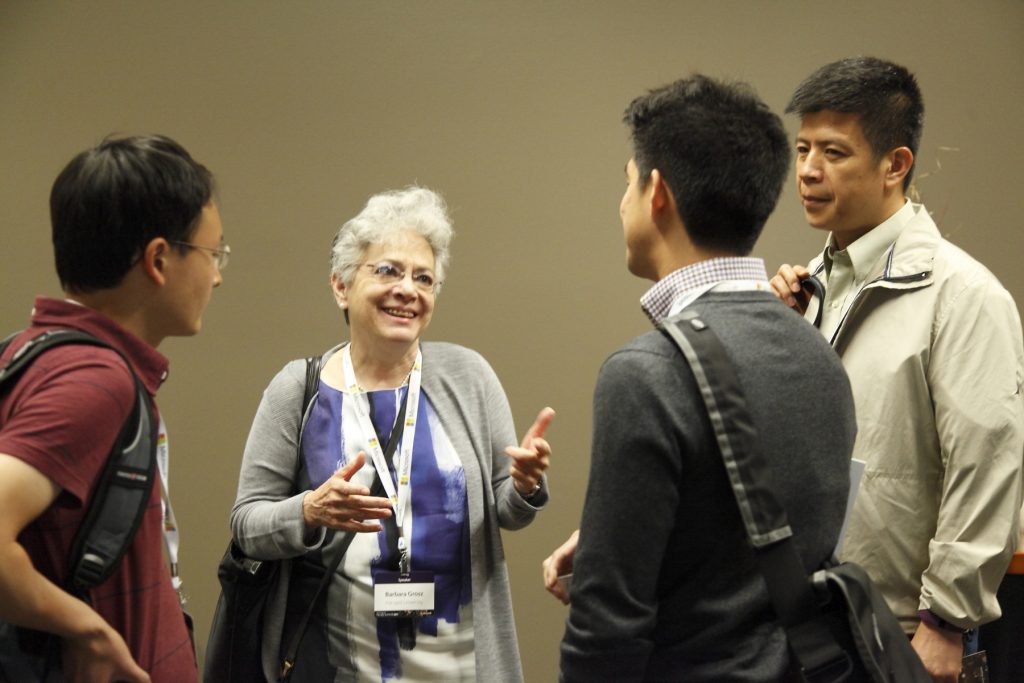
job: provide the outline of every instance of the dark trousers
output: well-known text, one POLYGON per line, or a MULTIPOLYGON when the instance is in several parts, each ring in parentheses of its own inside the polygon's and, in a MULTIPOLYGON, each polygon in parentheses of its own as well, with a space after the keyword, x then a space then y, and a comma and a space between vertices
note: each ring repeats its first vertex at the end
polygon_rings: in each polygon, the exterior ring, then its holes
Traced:
POLYGON ((980 628, 979 637, 979 649, 986 650, 991 683, 1019 683, 1024 678, 1024 574, 1007 574, 1001 584, 997 594, 1002 613, 1001 618, 980 628))

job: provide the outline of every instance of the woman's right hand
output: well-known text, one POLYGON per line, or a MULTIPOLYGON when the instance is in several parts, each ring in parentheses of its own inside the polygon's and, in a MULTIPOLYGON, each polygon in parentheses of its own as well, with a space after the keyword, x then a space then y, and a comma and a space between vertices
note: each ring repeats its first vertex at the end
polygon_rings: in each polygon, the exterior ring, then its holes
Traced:
POLYGON ((302 503, 304 520, 307 528, 325 527, 354 532, 377 532, 381 530, 381 525, 375 522, 367 523, 362 520, 387 518, 391 516, 391 501, 385 497, 371 496, 367 487, 351 483, 350 479, 362 468, 365 462, 365 454, 361 451, 356 458, 338 470, 318 488, 306 494, 302 503))

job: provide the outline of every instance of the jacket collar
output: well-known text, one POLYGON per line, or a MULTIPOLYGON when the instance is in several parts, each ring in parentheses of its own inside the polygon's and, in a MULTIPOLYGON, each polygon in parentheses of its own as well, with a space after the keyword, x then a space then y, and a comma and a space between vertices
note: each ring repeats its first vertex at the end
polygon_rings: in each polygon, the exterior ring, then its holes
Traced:
MULTIPOLYGON (((893 288, 912 288, 930 284, 935 255, 941 240, 941 234, 923 204, 913 204, 914 215, 887 251, 884 257, 866 278, 867 286, 877 285, 893 288)), ((808 264, 808 269, 814 274, 819 274, 824 268, 824 251, 808 264)))

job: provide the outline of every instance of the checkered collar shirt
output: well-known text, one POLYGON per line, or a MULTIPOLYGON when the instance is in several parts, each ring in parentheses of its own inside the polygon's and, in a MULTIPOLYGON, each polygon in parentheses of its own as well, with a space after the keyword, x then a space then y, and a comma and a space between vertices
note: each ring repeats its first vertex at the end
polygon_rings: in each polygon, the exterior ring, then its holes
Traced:
POLYGON ((641 298, 641 306, 652 323, 656 325, 669 314, 675 302, 698 289, 712 287, 722 281, 737 280, 757 281, 767 283, 768 279, 763 260, 755 257, 720 257, 706 260, 675 270, 654 284, 641 298))

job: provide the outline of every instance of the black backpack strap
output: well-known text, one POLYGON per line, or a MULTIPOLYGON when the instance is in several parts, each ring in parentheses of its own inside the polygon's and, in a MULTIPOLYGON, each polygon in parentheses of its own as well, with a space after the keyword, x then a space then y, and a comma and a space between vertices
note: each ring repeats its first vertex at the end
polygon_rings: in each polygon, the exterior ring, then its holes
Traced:
MULTIPOLYGON (((66 344, 93 345, 113 350, 122 358, 133 378, 136 396, 131 413, 125 422, 99 476, 82 522, 72 543, 69 555, 70 572, 67 586, 70 592, 84 600, 88 600, 88 591, 109 578, 130 546, 144 515, 155 477, 158 430, 153 423, 153 407, 148 393, 126 357, 118 349, 80 330, 49 330, 29 340, 18 349, 0 371, 0 384, 16 379, 36 357, 55 346, 66 344)), ((10 336, 0 348, 1 354, 11 340, 10 336)))
POLYGON ((124 424, 100 477, 86 516, 71 548, 72 570, 69 582, 73 592, 85 598, 87 591, 103 582, 113 573, 122 557, 126 554, 143 519, 157 474, 156 455, 159 427, 153 424, 153 408, 148 392, 136 376, 136 398, 132 412, 124 424))
POLYGON ((10 344, 21 332, 16 332, 9 335, 0 342, 0 357, 6 349, 10 344))
MULTIPOLYGON (((29 339, 22 344, 0 368, 0 387, 5 383, 14 381, 34 360, 38 356, 47 350, 63 343, 75 343, 95 345, 110 348, 107 344, 87 334, 73 330, 60 329, 47 331, 29 339)), ((7 337, 0 344, 1 355, 6 349, 21 332, 17 332, 7 337)))
POLYGON ((785 511, 770 488, 767 462, 761 452, 757 432, 746 405, 744 394, 733 365, 719 339, 703 320, 688 311, 664 322, 661 327, 677 345, 690 366, 701 392, 747 534, 754 549, 759 568, 766 582, 770 598, 801 668, 805 680, 811 682, 841 680, 844 673, 853 669, 851 661, 830 632, 828 622, 822 614, 810 580, 792 541, 792 534, 785 511))

